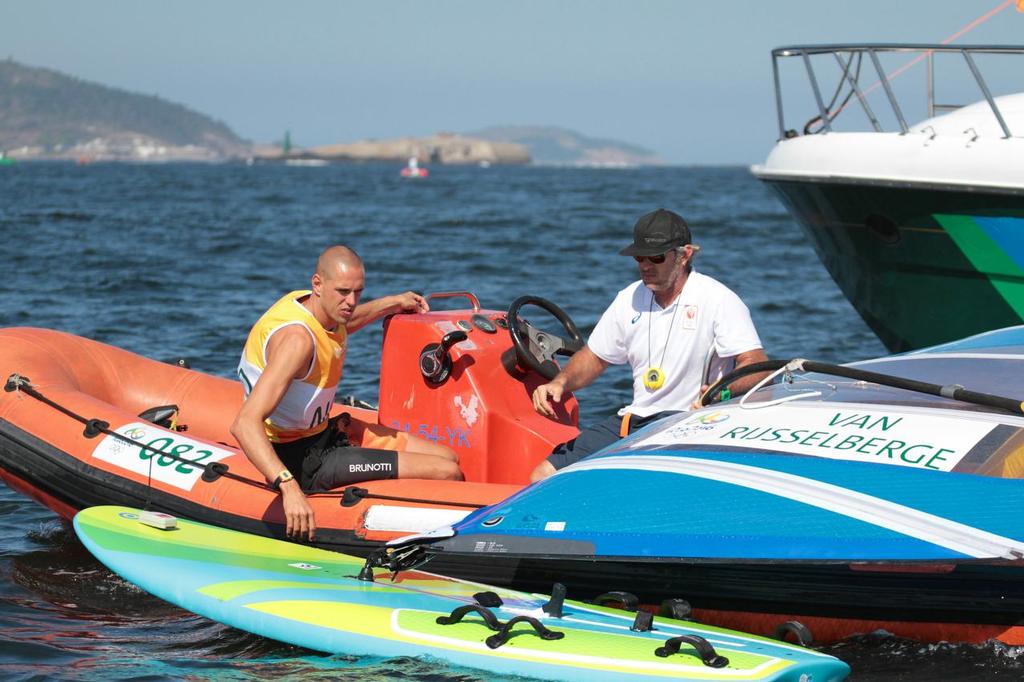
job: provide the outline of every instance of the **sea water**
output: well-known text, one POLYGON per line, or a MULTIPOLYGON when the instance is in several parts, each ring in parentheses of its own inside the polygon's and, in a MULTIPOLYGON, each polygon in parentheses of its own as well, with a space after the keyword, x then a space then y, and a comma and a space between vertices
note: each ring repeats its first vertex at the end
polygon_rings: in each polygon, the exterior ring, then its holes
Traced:
MULTIPOLYGON (((187 358, 195 369, 232 377, 246 333, 257 317, 284 292, 307 286, 319 251, 338 241, 356 247, 366 261, 368 298, 405 290, 474 292, 486 309, 504 309, 520 294, 540 295, 565 308, 586 335, 617 291, 638 277, 634 260, 617 254, 629 242, 636 217, 662 206, 686 217, 701 248, 695 267, 727 284, 746 301, 770 357, 846 362, 886 353, 831 280, 802 233, 770 191, 740 167, 613 169, 433 167, 427 179, 403 179, 391 165, 341 165, 310 167, 224 165, 22 164, 0 168, 0 241, 4 266, 0 284, 0 326, 26 325, 59 329, 160 359, 187 358)), ((486 680, 490 676, 430 662, 324 656, 228 628, 172 607, 122 581, 93 560, 55 513, 0 485, 0 679, 276 679, 302 675, 309 679, 486 680)), ((1021 679, 1024 675, 1019 649, 997 646, 922 645, 874 633, 835 645, 827 650, 851 663, 855 680, 1021 679)), ((382 334, 379 323, 352 336, 341 392, 375 403, 382 334)), ((583 422, 614 411, 630 397, 630 372, 617 366, 579 394, 583 422)), ((539 323, 543 313, 524 312, 539 323)))

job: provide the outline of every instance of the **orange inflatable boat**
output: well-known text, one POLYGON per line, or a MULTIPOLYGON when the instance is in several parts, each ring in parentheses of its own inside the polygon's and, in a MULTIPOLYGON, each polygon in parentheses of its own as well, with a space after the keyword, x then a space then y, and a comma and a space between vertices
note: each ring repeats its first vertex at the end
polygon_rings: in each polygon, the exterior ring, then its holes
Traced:
MULTIPOLYGON (((0 378, 6 382, 0 397, 0 475, 7 484, 68 518, 81 508, 102 503, 141 507, 257 534, 283 537, 285 523, 280 499, 239 449, 228 429, 243 399, 240 383, 143 357, 102 343, 56 331, 33 328, 0 328, 0 378)), ((316 545, 362 555, 389 539, 450 523, 476 508, 502 500, 527 483, 530 470, 557 444, 575 436, 578 415, 575 399, 568 399, 556 422, 534 413, 530 398, 533 389, 556 371, 554 354, 571 354, 581 341, 573 323, 560 309, 541 298, 525 297, 516 301, 508 312, 481 309, 474 295, 458 292, 431 296, 468 298, 473 309, 393 316, 385 322, 378 411, 336 404, 333 409, 446 443, 458 452, 466 481, 387 480, 371 481, 310 497, 317 519, 316 545), (522 305, 537 305, 551 311, 565 328, 564 336, 546 332, 518 318, 522 305), (510 334, 507 319, 520 320, 510 334)))

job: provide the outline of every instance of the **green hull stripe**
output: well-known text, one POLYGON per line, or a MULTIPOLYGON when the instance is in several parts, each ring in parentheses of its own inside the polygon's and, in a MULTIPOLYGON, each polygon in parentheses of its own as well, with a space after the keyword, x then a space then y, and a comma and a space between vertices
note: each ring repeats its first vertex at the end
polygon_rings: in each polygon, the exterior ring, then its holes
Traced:
POLYGON ((1015 312, 1024 319, 1024 272, 982 228, 969 216, 941 214, 935 214, 934 218, 942 226, 978 272, 985 275, 993 286, 1015 312))

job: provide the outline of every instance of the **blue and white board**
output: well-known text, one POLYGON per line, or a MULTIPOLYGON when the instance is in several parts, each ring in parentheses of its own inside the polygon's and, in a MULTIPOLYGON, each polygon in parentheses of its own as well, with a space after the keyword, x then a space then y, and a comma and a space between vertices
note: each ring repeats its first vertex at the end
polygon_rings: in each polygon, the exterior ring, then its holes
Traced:
POLYGON ((1017 559, 1024 556, 1024 481, 781 454, 659 449, 614 451, 590 457, 492 507, 478 511, 454 526, 455 537, 441 543, 453 551, 473 551, 471 547, 486 540, 504 554, 528 554, 757 560, 896 561, 988 559, 1017 559))
POLYGON ((243 630, 319 651, 374 656, 431 656, 454 664, 502 673, 556 680, 770 680, 829 682, 844 679, 849 671, 845 663, 816 651, 700 624, 655 618, 653 631, 631 632, 634 614, 565 601, 561 617, 548 616, 541 608, 548 599, 414 571, 393 576, 377 571, 376 583, 356 579, 364 561, 354 557, 181 520, 172 531, 140 524, 138 511, 121 507, 94 507, 75 516, 75 528, 86 547, 117 574, 175 605, 243 630), (437 620, 458 608, 486 601, 473 596, 487 590, 502 601, 488 610, 501 624, 519 616, 530 616, 561 637, 549 641, 521 622, 507 642, 491 649, 486 640, 495 634, 475 609, 459 622, 443 626, 437 620), (729 663, 720 668, 706 665, 686 643, 665 658, 654 653, 671 638, 692 635, 702 637, 729 663))

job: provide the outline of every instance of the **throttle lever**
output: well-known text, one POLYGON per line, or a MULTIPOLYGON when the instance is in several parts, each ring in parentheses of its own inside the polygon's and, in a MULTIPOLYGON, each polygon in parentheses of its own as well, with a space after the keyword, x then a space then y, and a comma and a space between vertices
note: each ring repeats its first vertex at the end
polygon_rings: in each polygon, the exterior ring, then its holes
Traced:
POLYGON ((444 336, 439 344, 429 344, 422 349, 419 359, 420 370, 426 380, 433 384, 440 384, 448 378, 452 368, 452 363, 449 351, 452 346, 468 338, 467 333, 460 330, 449 332, 444 336))

